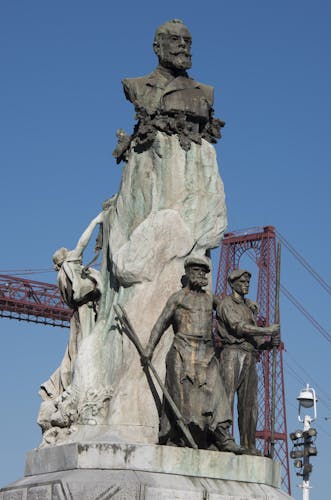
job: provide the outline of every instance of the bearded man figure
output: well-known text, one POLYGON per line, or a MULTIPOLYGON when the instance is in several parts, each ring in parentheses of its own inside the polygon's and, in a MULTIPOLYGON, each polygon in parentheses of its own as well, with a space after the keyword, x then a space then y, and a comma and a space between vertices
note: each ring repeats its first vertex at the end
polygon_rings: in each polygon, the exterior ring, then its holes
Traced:
MULTIPOLYGON (((224 126, 224 122, 213 118, 213 87, 197 82, 188 76, 187 70, 191 68, 191 51, 192 37, 187 27, 179 19, 174 19, 160 26, 155 33, 153 47, 159 61, 159 65, 151 74, 138 78, 123 79, 124 92, 128 100, 134 104, 138 120, 132 139, 132 143, 137 151, 148 147, 155 138, 157 130, 178 135, 181 146, 184 150, 189 150, 192 141, 201 145, 202 137, 209 142, 215 143, 221 136, 219 129, 224 126)), ((119 148, 114 155, 119 159, 123 159, 124 151, 119 148)), ((129 142, 123 141, 123 136, 120 141, 124 148, 128 148, 129 142)))
MULTIPOLYGON (((187 283, 184 288, 170 296, 167 303, 152 330, 146 352, 146 357, 151 359, 154 349, 165 332, 171 324, 174 331, 174 339, 166 359, 166 387, 187 424, 198 447, 206 449, 213 445, 221 451, 239 453, 243 451, 236 445, 228 430, 232 420, 231 410, 222 380, 219 371, 219 364, 216 358, 212 339, 213 309, 216 305, 212 294, 204 289, 208 284, 207 274, 210 270, 208 261, 203 258, 192 256, 185 260, 185 272, 187 283)), ((164 399, 160 426, 159 443, 164 444, 186 446, 184 436, 176 423, 176 419, 166 399, 164 399)))

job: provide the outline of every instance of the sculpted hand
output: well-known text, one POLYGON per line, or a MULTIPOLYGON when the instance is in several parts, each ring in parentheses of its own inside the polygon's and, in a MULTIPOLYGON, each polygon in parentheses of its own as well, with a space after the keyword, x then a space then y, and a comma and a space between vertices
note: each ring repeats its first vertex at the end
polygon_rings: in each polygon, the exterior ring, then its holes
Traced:
POLYGON ((143 365, 149 364, 147 363, 150 361, 151 361, 153 353, 153 346, 152 346, 148 344, 145 350, 145 351, 144 355, 141 356, 141 360, 143 365))
POLYGON ((273 347, 277 347, 279 346, 281 342, 280 337, 280 335, 276 335, 272 337, 271 342, 271 343, 273 347))
POLYGON ((270 335, 273 337, 279 335, 280 331, 280 324, 273 324, 266 328, 267 332, 267 333, 265 334, 270 335))

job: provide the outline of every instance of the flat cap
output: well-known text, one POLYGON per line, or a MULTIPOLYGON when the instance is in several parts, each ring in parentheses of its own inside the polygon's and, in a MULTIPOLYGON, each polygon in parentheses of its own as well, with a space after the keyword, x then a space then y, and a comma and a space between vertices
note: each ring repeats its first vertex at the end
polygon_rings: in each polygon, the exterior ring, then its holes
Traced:
POLYGON ((206 272, 210 272, 210 267, 209 263, 207 259, 203 257, 191 255, 192 256, 187 257, 184 262, 184 267, 185 269, 191 266, 199 266, 204 268, 206 272))
POLYGON ((228 277, 228 282, 231 283, 236 280, 240 278, 243 274, 247 274, 250 278, 251 277, 251 273, 249 271, 240 269, 235 269, 237 270, 232 271, 228 277))

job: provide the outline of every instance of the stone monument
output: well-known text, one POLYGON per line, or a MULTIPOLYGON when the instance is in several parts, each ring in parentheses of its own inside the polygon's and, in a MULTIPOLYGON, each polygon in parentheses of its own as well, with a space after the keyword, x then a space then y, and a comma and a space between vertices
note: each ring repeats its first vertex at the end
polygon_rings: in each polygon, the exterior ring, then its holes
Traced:
MULTIPOLYGON (((189 284, 178 292, 184 269, 184 262, 203 262, 204 271, 211 269, 210 250, 220 245, 227 222, 224 191, 213 145, 221 136, 220 129, 225 123, 215 118, 213 108, 213 88, 192 79, 187 72, 191 65, 191 33, 180 20, 174 19, 156 29, 153 47, 159 64, 148 76, 123 79, 124 92, 135 108, 137 122, 130 136, 120 128, 114 155, 118 163, 124 162, 122 178, 118 193, 104 203, 101 212, 89 225, 74 250, 60 249, 54 256, 60 290, 64 300, 74 311, 68 347, 60 367, 41 387, 42 403, 39 414, 43 437, 39 448, 28 453, 24 479, 0 490, 0 500, 125 499, 201 499, 217 500, 233 498, 289 498, 279 488, 279 466, 266 457, 236 456, 238 448, 228 436, 212 443, 198 440, 195 433, 190 445, 172 434, 165 445, 159 445, 159 418, 170 415, 162 400, 164 389, 172 383, 170 370, 180 368, 173 352, 180 333, 202 336, 198 349, 190 347, 192 356, 198 353, 200 363, 183 361, 199 387, 206 383, 206 369, 215 382, 212 401, 205 396, 213 392, 210 383, 195 392, 203 401, 208 429, 212 431, 231 421, 229 406, 222 383, 215 370, 217 363, 210 342, 213 300, 209 292, 203 290, 208 281, 204 278, 197 292, 192 275, 188 275, 189 284), (183 313, 187 306, 184 300, 177 303, 187 320, 178 322, 178 314, 172 322, 157 321, 170 297, 182 295, 187 290, 195 295, 190 303, 191 314, 183 313), (103 253, 100 272, 82 262, 83 252, 98 224, 99 233, 96 251, 103 253), (119 311, 124 311, 137 345, 148 348, 141 357, 119 320, 119 311), (173 359, 168 365, 166 385, 166 357, 169 350, 173 359), (184 323, 189 321, 190 331, 182 331, 184 323), (153 372, 148 369, 153 351, 153 372), (195 320, 203 321, 198 333, 195 320)), ((184 430, 192 430, 192 421, 187 421, 186 403, 181 404, 177 398, 177 421, 184 430)))

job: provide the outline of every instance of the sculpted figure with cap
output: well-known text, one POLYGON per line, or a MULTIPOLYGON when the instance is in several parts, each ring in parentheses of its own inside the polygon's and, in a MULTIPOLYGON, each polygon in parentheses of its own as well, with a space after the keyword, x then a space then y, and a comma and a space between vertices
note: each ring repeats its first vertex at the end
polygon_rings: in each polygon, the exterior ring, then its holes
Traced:
MULTIPOLYGON (((154 326, 147 346, 146 357, 151 358, 154 350, 167 328, 172 325, 174 332, 174 339, 166 358, 166 386, 189 428, 194 439, 199 448, 207 448, 213 446, 220 450, 240 453, 241 449, 235 443, 228 430, 232 420, 231 411, 219 371, 219 365, 215 355, 212 337, 213 309, 215 305, 213 295, 204 289, 208 283, 207 275, 210 271, 208 260, 202 257, 190 256, 185 261, 185 275, 187 283, 182 289, 170 296, 162 312, 154 326)), ((166 400, 164 399, 160 424, 159 443, 166 444, 186 445, 182 434, 176 424, 176 420, 166 400)))
POLYGON ((279 345, 280 324, 274 324, 267 327, 257 327, 255 316, 257 311, 257 304, 244 297, 248 293, 251 275, 249 271, 237 269, 229 275, 228 281, 232 289, 232 294, 224 298, 217 306, 217 331, 222 343, 222 348, 220 356, 220 367, 222 377, 231 407, 233 407, 234 396, 237 392, 238 406, 238 422, 240 437, 240 443, 247 454, 260 454, 256 448, 255 440, 258 413, 257 390, 257 376, 256 367, 257 353, 259 349, 271 349, 273 345, 279 345), (271 336, 271 341, 266 341, 265 336, 271 336))

